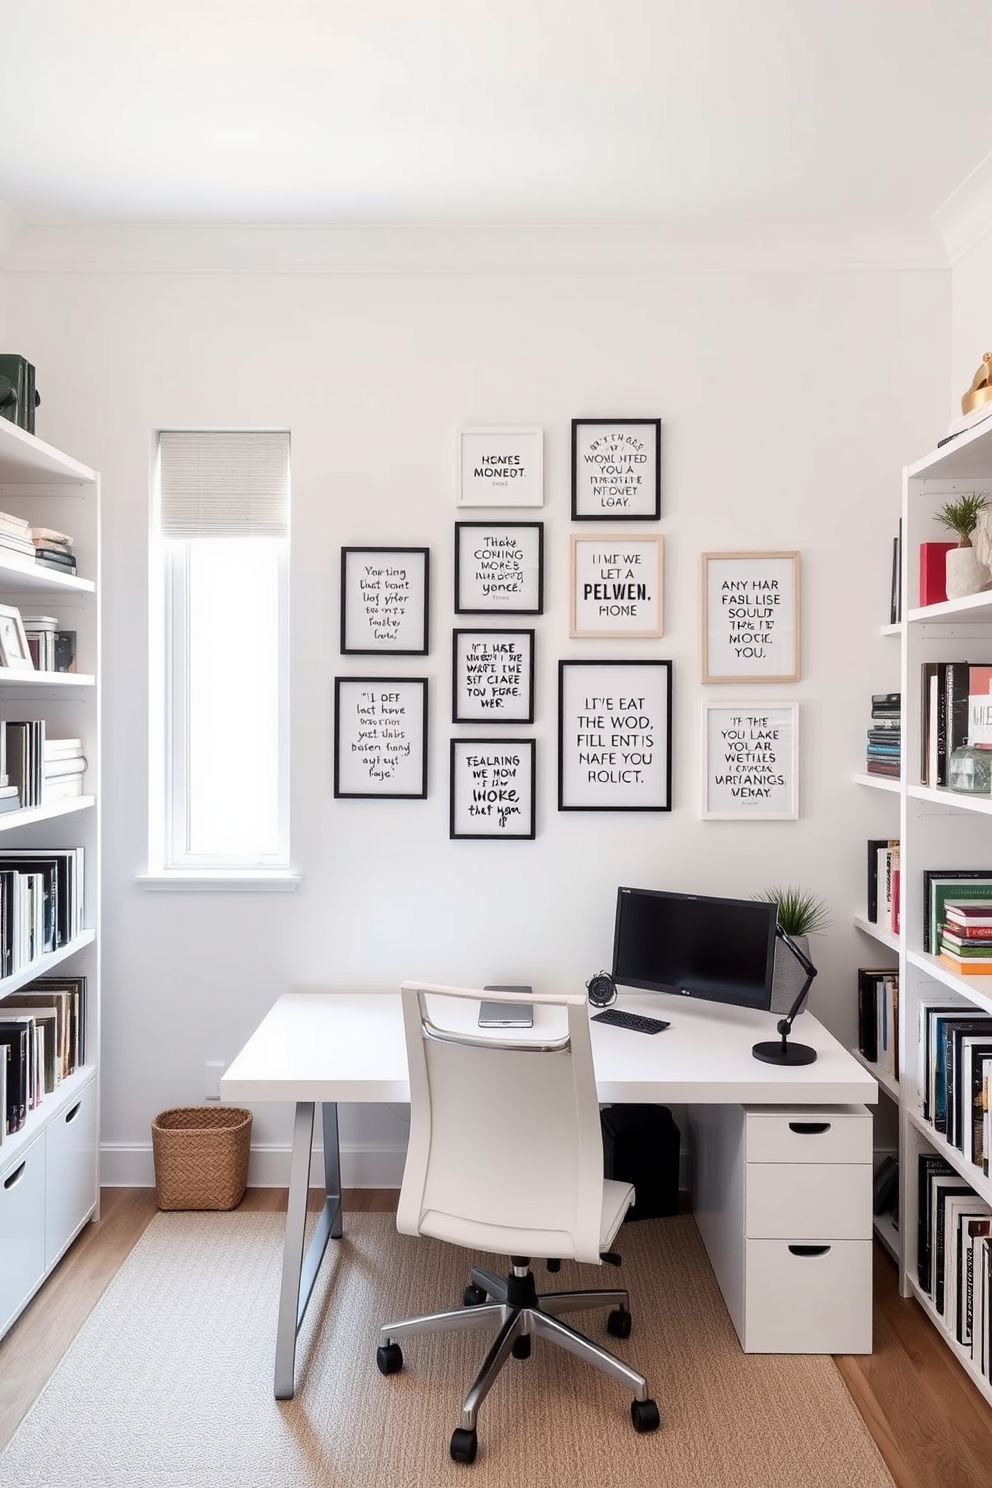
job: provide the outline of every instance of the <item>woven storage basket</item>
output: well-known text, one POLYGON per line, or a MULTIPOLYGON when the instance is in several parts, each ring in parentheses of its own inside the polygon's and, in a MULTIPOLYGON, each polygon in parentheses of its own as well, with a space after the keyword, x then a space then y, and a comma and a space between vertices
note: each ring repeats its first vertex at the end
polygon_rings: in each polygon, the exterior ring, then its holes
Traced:
POLYGON ((227 1210, 237 1206, 245 1192, 253 1113, 245 1109, 201 1106, 169 1109, 157 1115, 152 1121, 152 1143, 158 1206, 160 1210, 227 1210))

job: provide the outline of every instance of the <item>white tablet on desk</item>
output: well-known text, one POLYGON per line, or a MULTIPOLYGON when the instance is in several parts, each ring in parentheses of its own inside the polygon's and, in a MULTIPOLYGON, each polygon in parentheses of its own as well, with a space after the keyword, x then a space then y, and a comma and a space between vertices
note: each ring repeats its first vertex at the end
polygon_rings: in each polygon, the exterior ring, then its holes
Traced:
MULTIPOLYGON (((515 1007, 512 1003, 484 1000, 480 1004, 478 1023, 480 1027, 533 1027, 533 1008, 528 1002, 515 1007)), ((491 992, 532 994, 532 986, 506 986, 488 985, 482 990, 491 992)))

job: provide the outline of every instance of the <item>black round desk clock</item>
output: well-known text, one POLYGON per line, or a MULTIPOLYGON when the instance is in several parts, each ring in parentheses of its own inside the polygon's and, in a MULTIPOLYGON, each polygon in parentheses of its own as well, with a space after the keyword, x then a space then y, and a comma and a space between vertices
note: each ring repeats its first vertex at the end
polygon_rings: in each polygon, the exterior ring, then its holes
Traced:
POLYGON ((617 994, 616 985, 611 975, 605 971, 601 971, 592 977, 586 984, 590 1003, 599 1008, 604 1008, 610 1005, 616 1000, 617 994))

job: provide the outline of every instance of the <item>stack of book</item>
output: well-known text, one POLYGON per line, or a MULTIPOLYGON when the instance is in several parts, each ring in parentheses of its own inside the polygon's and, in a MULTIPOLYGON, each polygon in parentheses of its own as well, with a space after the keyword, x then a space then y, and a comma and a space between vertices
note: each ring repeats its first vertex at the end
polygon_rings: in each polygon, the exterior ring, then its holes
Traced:
POLYGON ((900 930, 901 879, 900 864, 900 843, 898 839, 867 839, 867 854, 866 916, 869 921, 895 934, 900 930))
POLYGON ((901 696, 899 692, 872 694, 871 723, 867 735, 866 767, 867 773, 894 778, 899 778, 901 765, 901 696))
POLYGON ((87 762, 83 754, 82 740, 77 738, 53 739, 45 737, 43 748, 42 801, 47 802, 60 798, 82 795, 82 779, 87 762))
POLYGON ((12 551, 32 556, 35 550, 31 538, 31 527, 27 521, 12 514, 0 511, 0 555, 4 551, 12 551))
POLYGON ((85 977, 41 977, 0 1001, 0 1084, 0 1140, 23 1127, 27 1114, 85 1062, 85 977))
POLYGON ((894 1080, 899 1078, 898 1048, 899 980, 897 968, 876 969, 858 968, 858 1048, 866 1060, 876 1065, 894 1080))
POLYGON ((72 537, 46 527, 31 527, 30 536, 36 562, 43 565, 70 574, 76 574, 76 563, 72 537))
POLYGON ((919 1285, 929 1296, 948 1329, 986 1379, 989 1375, 990 1313, 992 1290, 990 1286, 992 1211, 939 1154, 928 1152, 919 1153, 917 1260, 919 1285))
POLYGON ((992 666, 961 661, 923 662, 921 669, 921 746, 920 779, 922 785, 945 787, 948 783, 948 762, 955 749, 967 742, 978 747, 988 747, 992 742, 992 699, 989 694, 992 681, 992 666))
POLYGON ((949 964, 960 974, 992 973, 992 903, 961 899, 945 899, 943 908, 944 918, 941 926, 939 951, 941 959, 949 964))
POLYGON ((58 628, 58 621, 56 617, 44 615, 32 615, 22 614, 22 619, 29 650, 36 670, 47 671, 56 671, 55 658, 56 635, 58 628))

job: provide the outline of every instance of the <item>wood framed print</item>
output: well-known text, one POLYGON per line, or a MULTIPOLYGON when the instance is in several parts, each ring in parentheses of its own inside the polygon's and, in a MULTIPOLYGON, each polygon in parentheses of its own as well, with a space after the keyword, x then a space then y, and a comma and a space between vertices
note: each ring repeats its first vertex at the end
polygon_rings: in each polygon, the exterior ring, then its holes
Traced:
POLYGON ((346 547, 341 549, 341 629, 340 648, 342 654, 374 654, 382 652, 401 655, 426 655, 429 647, 429 584, 430 554, 427 548, 380 548, 346 547))
POLYGON ((703 704, 704 773, 702 784, 701 817, 705 819, 734 820, 795 820, 798 816, 798 704, 769 703, 707 703, 703 704))
POLYGON ((13 670, 35 670, 20 612, 16 607, 0 605, 0 665, 13 670))
POLYGON ((452 678, 452 723, 463 723, 485 721, 493 724, 516 723, 532 723, 534 719, 534 630, 480 630, 456 629, 453 633, 452 678))
POLYGON ((558 810, 667 811, 671 809, 671 749, 672 662, 665 660, 630 661, 559 661, 558 810))
POLYGON ((543 613, 543 546, 544 526, 542 522, 509 523, 457 522, 455 526, 455 612, 461 614, 505 613, 538 614, 543 613))
POLYGON ((535 741, 531 739, 473 739, 451 739, 450 772, 450 837, 470 839, 533 839, 535 835, 535 741))
POLYGON ((543 505, 543 430, 539 428, 468 428, 460 430, 458 446, 458 505, 468 507, 538 507, 543 505))
POLYGON ((427 678, 337 677, 335 681, 334 790, 335 798, 427 798, 427 678))
POLYGON ((703 683, 772 682, 796 682, 800 674, 800 554, 794 551, 707 553, 702 554, 702 679, 703 683))
POLYGON ((660 419, 572 419, 571 520, 659 520, 661 513, 660 419))
POLYGON ((572 534, 571 538, 569 632, 572 638, 621 637, 630 638, 655 638, 663 635, 663 540, 660 535, 610 535, 592 537, 572 534))

